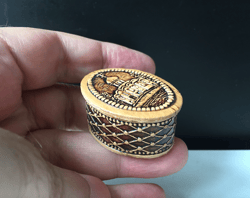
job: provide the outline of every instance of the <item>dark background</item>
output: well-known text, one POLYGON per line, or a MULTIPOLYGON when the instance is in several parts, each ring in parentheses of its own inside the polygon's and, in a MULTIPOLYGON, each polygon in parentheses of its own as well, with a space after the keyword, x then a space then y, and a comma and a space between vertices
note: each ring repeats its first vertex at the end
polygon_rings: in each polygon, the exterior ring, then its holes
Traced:
POLYGON ((250 55, 250 1, 188 0, 167 0, 163 1, 149 0, 67 0, 0 0, 0 25, 5 26, 26 26, 67 32, 103 41, 113 42, 144 52, 153 58, 157 67, 157 75, 165 79, 175 86, 182 93, 184 100, 183 108, 178 117, 178 123, 176 135, 185 141, 190 149, 250 149, 250 55))

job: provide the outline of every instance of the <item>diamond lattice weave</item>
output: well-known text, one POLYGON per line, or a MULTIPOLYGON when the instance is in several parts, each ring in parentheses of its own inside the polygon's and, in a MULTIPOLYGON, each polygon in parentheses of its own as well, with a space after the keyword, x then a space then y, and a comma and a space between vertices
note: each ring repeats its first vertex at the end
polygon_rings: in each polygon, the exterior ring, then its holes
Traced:
POLYGON ((91 132, 102 145, 106 146, 115 151, 131 155, 142 155, 146 156, 151 155, 155 155, 167 152, 173 145, 176 125, 176 116, 170 118, 165 121, 156 123, 143 123, 145 124, 137 123, 125 122, 121 120, 114 119, 104 115, 92 107, 87 104, 87 108, 86 108, 88 119, 89 127, 91 132))

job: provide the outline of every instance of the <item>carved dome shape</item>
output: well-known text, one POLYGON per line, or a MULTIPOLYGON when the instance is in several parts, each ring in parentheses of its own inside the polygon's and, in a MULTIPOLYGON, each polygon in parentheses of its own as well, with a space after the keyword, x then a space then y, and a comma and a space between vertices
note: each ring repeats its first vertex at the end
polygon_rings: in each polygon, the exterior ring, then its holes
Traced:
POLYGON ((93 90, 92 93, 96 98, 104 100, 107 103, 118 108, 122 108, 130 110, 138 110, 142 109, 145 111, 149 111, 163 109, 168 107, 175 101, 174 94, 171 88, 162 82, 158 80, 152 75, 146 75, 142 72, 134 72, 133 70, 119 69, 114 70, 101 71, 94 75, 92 79, 89 80, 88 85, 89 90, 93 90))

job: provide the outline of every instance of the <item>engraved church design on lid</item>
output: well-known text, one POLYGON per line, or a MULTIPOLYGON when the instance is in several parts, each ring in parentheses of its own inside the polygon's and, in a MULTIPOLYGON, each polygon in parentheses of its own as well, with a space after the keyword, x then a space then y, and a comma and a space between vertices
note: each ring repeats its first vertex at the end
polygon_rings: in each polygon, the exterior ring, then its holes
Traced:
POLYGON ((95 91, 91 92, 99 99, 109 104, 118 108, 126 109, 131 110, 146 110, 144 111, 152 110, 156 110, 163 109, 173 104, 174 100, 174 94, 170 88, 165 84, 156 79, 151 76, 144 73, 136 72, 129 72, 124 69, 119 71, 113 71, 101 72, 95 75, 92 79, 88 86, 91 84, 95 91))

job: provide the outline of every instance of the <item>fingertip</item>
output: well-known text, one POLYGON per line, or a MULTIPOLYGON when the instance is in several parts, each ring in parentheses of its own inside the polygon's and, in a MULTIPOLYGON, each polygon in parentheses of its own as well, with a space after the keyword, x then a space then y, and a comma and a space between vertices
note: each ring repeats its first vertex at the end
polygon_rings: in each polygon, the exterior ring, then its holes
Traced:
MULTIPOLYGON (((57 173, 57 178, 60 178, 61 182, 57 186, 55 191, 56 191, 57 194, 59 191, 59 196, 62 197, 77 197, 75 198, 85 197, 89 198, 91 194, 91 186, 86 179, 82 178, 80 175, 73 171, 59 168, 57 167, 55 167, 56 170, 60 170, 58 174, 57 173)), ((54 178, 54 183, 59 183, 56 181, 56 178, 54 178)))
POLYGON ((110 193, 108 187, 98 178, 93 176, 87 175, 81 175, 88 183, 90 187, 90 198, 110 198, 110 193))
POLYGON ((133 50, 123 46, 111 43, 103 42, 102 43, 103 65, 104 68, 125 68, 136 69, 144 71, 151 73, 155 73, 155 64, 152 58, 149 56, 143 53, 136 50, 133 50))
POLYGON ((154 74, 155 74, 156 70, 156 68, 154 60, 148 55, 142 52, 141 52, 134 50, 135 52, 139 54, 140 57, 141 55, 141 60, 142 62, 141 67, 140 69, 147 72, 154 74))
POLYGON ((159 185, 147 183, 143 183, 145 184, 127 184, 113 185, 109 185, 108 187, 112 198, 121 198, 119 197, 128 198, 134 197, 141 198, 153 198, 151 197, 158 198, 166 198, 166 196, 164 190, 159 185))
POLYGON ((178 156, 178 162, 176 163, 176 167, 174 172, 172 173, 175 173, 179 171, 186 165, 188 158, 188 148, 186 144, 182 139, 175 137, 175 144, 174 146, 176 150, 175 151, 175 155, 178 156))
POLYGON ((63 181, 63 189, 64 195, 63 193, 62 197, 74 197, 99 198, 110 198, 110 193, 108 187, 98 178, 93 176, 81 174, 76 173, 76 172, 64 169, 61 169, 63 181))

